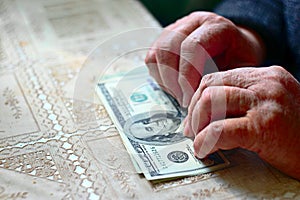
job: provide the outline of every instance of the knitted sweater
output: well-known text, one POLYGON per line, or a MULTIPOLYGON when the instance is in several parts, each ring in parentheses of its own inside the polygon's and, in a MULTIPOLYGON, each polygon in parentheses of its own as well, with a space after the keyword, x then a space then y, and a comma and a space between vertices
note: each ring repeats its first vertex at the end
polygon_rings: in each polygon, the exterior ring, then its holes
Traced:
POLYGON ((236 24, 248 27, 256 31, 262 38, 267 48, 267 56, 264 65, 280 65, 284 67, 293 74, 298 81, 300 81, 300 0, 225 0, 216 8, 215 12, 231 20, 236 24))

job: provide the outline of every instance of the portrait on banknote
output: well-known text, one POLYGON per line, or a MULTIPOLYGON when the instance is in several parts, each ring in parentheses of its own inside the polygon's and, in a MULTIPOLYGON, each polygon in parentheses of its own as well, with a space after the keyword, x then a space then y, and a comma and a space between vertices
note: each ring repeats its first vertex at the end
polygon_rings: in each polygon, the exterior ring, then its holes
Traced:
POLYGON ((127 136, 132 139, 141 142, 139 143, 161 145, 173 144, 181 141, 185 139, 183 135, 182 131, 177 131, 177 130, 181 123, 182 119, 175 113, 170 112, 166 112, 160 111, 162 112, 146 113, 142 113, 134 116, 128 120, 126 122, 124 126, 124 131, 127 136))

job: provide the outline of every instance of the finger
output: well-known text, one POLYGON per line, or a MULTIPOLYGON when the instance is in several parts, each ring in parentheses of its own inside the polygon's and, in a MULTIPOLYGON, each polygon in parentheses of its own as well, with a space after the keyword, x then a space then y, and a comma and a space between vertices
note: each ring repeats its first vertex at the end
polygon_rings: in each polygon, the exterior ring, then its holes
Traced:
POLYGON ((187 107, 191 99, 191 98, 199 84, 203 73, 205 63, 209 56, 208 54, 201 44, 203 35, 202 32, 205 31, 205 25, 203 25, 197 29, 188 36, 182 43, 180 52, 179 69, 179 77, 178 82, 184 92, 183 95, 183 107, 187 107))
POLYGON ((254 130, 250 119, 247 117, 243 117, 239 118, 233 118, 222 120, 216 121, 212 123, 204 129, 195 137, 194 144, 195 155, 200 158, 205 158, 208 154, 220 149, 226 150, 236 148, 238 147, 247 148, 254 145, 255 141, 255 138, 251 136, 254 130))
POLYGON ((157 58, 159 60, 158 65, 158 68, 164 90, 170 94, 177 99, 180 104, 181 104, 182 100, 182 92, 178 82, 178 64, 179 56, 172 53, 161 50, 160 53, 157 58), (162 57, 167 56, 169 59, 167 63, 164 63, 164 59, 160 60, 162 57))
POLYGON ((178 79, 178 73, 179 59, 180 47, 181 43, 187 36, 181 33, 182 32, 177 32, 173 30, 172 31, 170 27, 166 28, 158 39, 152 47, 147 60, 149 62, 150 58, 155 61, 157 67, 153 70, 152 74, 156 74, 155 76, 160 78, 161 84, 166 92, 170 93, 173 96, 181 103, 181 98, 182 94, 181 89, 177 81, 178 79))
POLYGON ((213 86, 205 89, 202 94, 193 111, 192 112, 192 116, 189 121, 192 133, 195 135, 203 129, 209 124, 214 121, 224 119, 227 117, 238 117, 245 116, 250 109, 255 105, 257 101, 255 95, 252 91, 241 88, 234 87, 228 86, 213 86))
MULTIPOLYGON (((177 96, 177 100, 179 100, 179 103, 182 104, 182 91, 180 86, 178 82, 179 77, 178 76, 180 53, 181 44, 191 32, 193 32, 199 25, 199 21, 189 16, 177 21, 175 24, 169 26, 165 29, 160 37, 156 42, 155 47, 157 48, 156 53, 156 58, 158 65, 159 73, 164 86, 168 92, 172 94, 173 96, 177 96)), ((197 82, 199 83, 199 79, 197 82)))
MULTIPOLYGON (((215 18, 208 19, 198 28, 195 30, 182 42, 180 55, 179 68, 180 77, 183 77, 179 81, 183 91, 185 91, 187 83, 189 83, 195 91, 199 83, 200 78, 206 74, 219 71, 217 66, 214 62, 212 58, 217 57, 224 57, 224 53, 228 48, 230 44, 229 39, 230 34, 235 31, 234 25, 230 26, 231 22, 221 17, 213 17, 215 18), (220 24, 226 22, 227 26, 225 27, 221 26, 216 32, 216 24, 220 24), (228 38, 225 41, 224 38, 228 38)), ((184 93, 183 97, 184 101, 183 105, 187 106, 191 100, 192 94, 184 93)), ((224 66, 230 63, 225 63, 224 66)))
POLYGON ((162 88, 163 83, 161 78, 160 75, 158 67, 156 58, 155 51, 154 49, 150 49, 147 54, 145 60, 146 65, 148 69, 150 75, 150 77, 151 75, 162 88))
POLYGON ((201 80, 200 84, 197 90, 193 96, 190 104, 188 110, 188 114, 191 117, 192 112, 195 108, 195 106, 199 100, 203 91, 207 88, 213 86, 231 86, 236 87, 243 88, 247 89, 248 88, 256 82, 257 76, 255 76, 254 71, 258 68, 242 68, 238 69, 230 70, 222 72, 217 72, 205 75, 201 80))
MULTIPOLYGON (((182 45, 182 41, 184 41, 189 34, 190 34, 207 20, 216 16, 216 15, 211 13, 205 12, 195 12, 190 15, 179 20, 175 23, 167 27, 163 32, 160 37, 157 41, 154 46, 157 50, 155 51, 156 55, 156 59, 158 64, 159 73, 162 80, 163 84, 167 89, 169 93, 177 94, 181 98, 182 94, 180 84, 179 86, 178 80, 180 80, 180 77, 178 77, 178 73, 174 74, 172 70, 177 71, 179 70, 179 61, 180 49, 182 45)), ((185 93, 191 94, 194 93, 196 87, 199 83, 200 77, 198 76, 194 82, 197 83, 191 87, 185 86, 185 93), (190 89, 193 88, 193 90, 190 89)), ((194 72, 189 74, 195 74, 194 72)))
POLYGON ((191 117, 187 116, 186 117, 184 122, 185 122, 184 124, 184 128, 183 132, 184 136, 191 138, 194 138, 195 136, 192 131, 190 131, 191 129, 189 121, 190 120, 189 118, 191 117))
POLYGON ((226 71, 209 74, 203 77, 199 86, 200 90, 199 92, 203 91, 206 87, 213 86, 222 86, 220 85, 233 86, 243 88, 248 88, 261 80, 256 77, 260 77, 264 74, 269 73, 269 72, 268 68, 264 67, 259 68, 249 67, 242 67, 244 68, 239 68, 226 71))
POLYGON ((196 29, 201 26, 204 22, 208 20, 213 19, 218 16, 214 13, 210 12, 194 12, 178 20, 174 23, 166 27, 166 29, 181 33, 185 35, 189 35, 191 33, 196 29))
MULTIPOLYGON (((192 131, 191 124, 192 114, 195 109, 195 107, 199 100, 201 96, 201 92, 202 92, 199 87, 192 97, 190 104, 188 108, 188 113, 186 119, 186 123, 184 131, 184 135, 188 137, 194 137, 195 135, 196 134, 192 131)), ((203 81, 203 79, 202 79, 200 84, 200 86, 203 81)))

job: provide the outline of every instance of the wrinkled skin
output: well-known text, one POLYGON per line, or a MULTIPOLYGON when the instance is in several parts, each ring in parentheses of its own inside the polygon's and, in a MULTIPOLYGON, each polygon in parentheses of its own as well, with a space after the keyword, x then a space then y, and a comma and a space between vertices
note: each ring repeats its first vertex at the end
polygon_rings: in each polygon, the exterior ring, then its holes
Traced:
POLYGON ((193 97, 190 104, 184 132, 186 136, 195 137, 194 142, 195 155, 201 158, 219 149, 232 149, 237 147, 241 147, 256 152, 262 158, 278 169, 300 180, 300 89, 300 84, 284 68, 276 66, 262 68, 242 68, 221 72, 211 74, 204 76, 197 91, 193 97), (211 106, 215 104, 224 106, 211 106))
POLYGON ((179 20, 175 23, 166 27, 160 36, 153 45, 147 55, 145 61, 149 69, 150 73, 163 88, 177 98, 178 101, 185 107, 187 107, 193 94, 199 85, 203 70, 205 60, 207 60, 207 53, 211 56, 221 70, 230 69, 243 66, 256 66, 262 61, 264 54, 264 48, 260 39, 255 33, 245 28, 239 27, 234 24, 229 20, 225 18, 209 12, 195 12, 179 20))
POLYGON ((295 178, 300 179, 300 85, 294 77, 283 68, 276 66, 261 68, 234 68, 249 66, 257 66, 263 61, 265 48, 259 36, 254 32, 244 27, 237 26, 230 21, 213 13, 203 12, 196 12, 181 19, 166 28, 148 53, 145 60, 150 73, 163 88, 177 98, 181 104, 189 109, 188 115, 185 121, 185 135, 194 138, 195 155, 202 158, 219 149, 229 149, 240 147, 255 152, 262 158, 278 169, 295 178), (216 72, 203 76, 202 72, 204 64, 203 60, 208 59, 207 53, 212 57, 221 72, 216 72))

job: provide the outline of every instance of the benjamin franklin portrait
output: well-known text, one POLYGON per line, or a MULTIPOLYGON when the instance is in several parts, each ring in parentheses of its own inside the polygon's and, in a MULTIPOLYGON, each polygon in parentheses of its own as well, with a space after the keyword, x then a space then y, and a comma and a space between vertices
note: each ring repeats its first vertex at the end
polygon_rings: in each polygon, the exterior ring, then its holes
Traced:
POLYGON ((172 144, 181 141, 185 139, 182 132, 177 130, 181 123, 182 119, 174 114, 172 113, 159 113, 154 113, 140 114, 135 116, 131 119, 126 122, 124 128, 125 133, 129 138, 141 143, 155 145, 163 145, 172 144))

